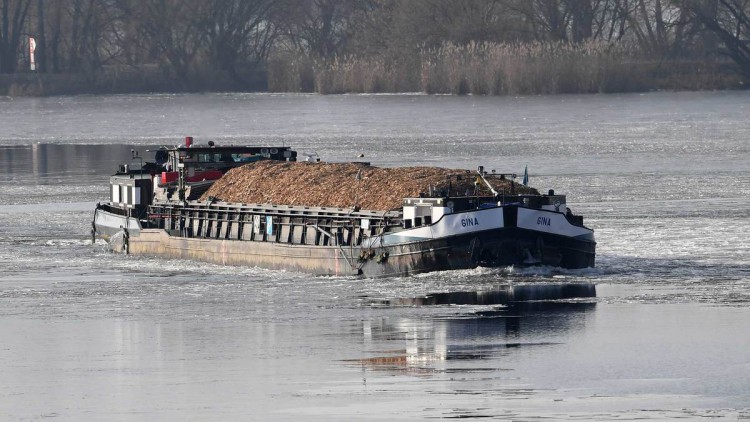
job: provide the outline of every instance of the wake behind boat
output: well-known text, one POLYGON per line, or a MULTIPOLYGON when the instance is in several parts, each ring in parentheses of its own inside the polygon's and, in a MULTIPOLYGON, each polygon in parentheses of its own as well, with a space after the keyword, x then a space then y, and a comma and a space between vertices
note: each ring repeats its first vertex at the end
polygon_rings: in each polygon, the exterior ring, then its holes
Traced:
POLYGON ((96 207, 93 234, 112 241, 113 250, 127 253, 306 272, 319 275, 401 276, 431 271, 517 265, 521 266, 542 264, 567 268, 594 267, 595 244, 593 230, 584 226, 582 217, 573 214, 566 206, 566 197, 550 190, 546 195, 514 181, 515 175, 488 172, 479 166, 476 171, 420 167, 388 169, 371 166, 367 163, 338 163, 296 162, 297 153, 286 147, 249 147, 188 146, 162 151, 162 157, 137 169, 122 169, 110 179, 111 201, 96 207))

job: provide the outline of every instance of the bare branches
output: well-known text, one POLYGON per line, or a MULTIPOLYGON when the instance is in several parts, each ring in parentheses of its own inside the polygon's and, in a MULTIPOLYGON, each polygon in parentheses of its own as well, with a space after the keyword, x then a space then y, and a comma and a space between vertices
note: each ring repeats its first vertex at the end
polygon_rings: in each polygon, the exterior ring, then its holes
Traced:
POLYGON ((266 74, 270 62, 275 71, 287 74, 279 60, 289 60, 291 67, 306 75, 292 85, 309 89, 313 68, 332 68, 359 57, 406 81, 418 82, 422 65, 420 52, 447 45, 468 46, 489 43, 510 45, 544 43, 552 45, 596 46, 636 48, 643 59, 658 62, 667 59, 700 59, 723 54, 733 59, 749 77, 747 68, 750 57, 748 12, 750 0, 281 0, 0 0, 0 73, 28 72, 26 36, 37 36, 40 59, 37 72, 84 74, 93 78, 112 69, 126 68, 156 72, 178 90, 218 85, 246 89, 262 87, 270 79, 266 74), (410 71, 394 71, 394 66, 410 71))
POLYGON ((0 21, 2 26, 0 29, 0 73, 13 73, 17 67, 18 56, 21 48, 21 41, 31 0, 2 0, 2 9, 0 9, 0 21))
POLYGON ((693 17, 709 31, 717 36, 723 45, 720 52, 732 58, 739 65, 741 72, 750 79, 750 0, 682 0, 683 6, 687 8, 693 17))

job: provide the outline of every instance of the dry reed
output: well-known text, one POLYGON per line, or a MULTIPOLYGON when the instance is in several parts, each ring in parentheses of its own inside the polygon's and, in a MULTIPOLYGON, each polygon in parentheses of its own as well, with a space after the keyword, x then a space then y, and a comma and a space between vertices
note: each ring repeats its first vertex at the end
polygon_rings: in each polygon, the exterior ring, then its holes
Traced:
POLYGON ((269 62, 269 88, 273 91, 312 91, 324 94, 347 93, 411 92, 419 91, 432 94, 521 95, 568 93, 633 92, 657 89, 713 89, 724 87, 739 86, 739 79, 732 76, 731 70, 720 63, 700 63, 664 62, 650 58, 633 45, 622 43, 616 45, 593 41, 577 44, 561 42, 505 43, 474 42, 464 45, 447 43, 435 48, 422 48, 416 57, 399 57, 343 55, 330 60, 298 60, 289 55, 277 57, 269 62))

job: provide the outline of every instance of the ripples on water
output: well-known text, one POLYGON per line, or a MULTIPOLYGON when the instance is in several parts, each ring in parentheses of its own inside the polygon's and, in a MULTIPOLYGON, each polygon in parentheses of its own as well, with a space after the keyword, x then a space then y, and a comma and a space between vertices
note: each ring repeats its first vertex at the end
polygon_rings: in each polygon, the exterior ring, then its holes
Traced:
POLYGON ((748 416, 750 361, 747 356, 750 292, 750 205, 748 93, 718 93, 508 98, 400 96, 188 95, 128 96, 0 100, 0 338, 0 362, 7 375, 0 383, 0 411, 12 419, 55 418, 197 418, 346 419, 363 416, 399 419, 491 417, 518 420, 541 418, 617 419, 639 417, 653 419, 748 416), (528 164, 533 186, 567 193, 570 204, 597 231, 597 268, 572 271, 544 267, 465 270, 380 280, 309 276, 302 274, 113 255, 88 238, 94 203, 106 198, 108 176, 135 144, 140 150, 177 142, 184 135, 229 142, 270 140, 317 152, 330 161, 353 160, 361 152, 376 165, 440 165, 464 168, 484 167, 521 173, 528 164), (590 286, 563 300, 525 303, 504 302, 508 289, 556 292, 567 286, 590 286))

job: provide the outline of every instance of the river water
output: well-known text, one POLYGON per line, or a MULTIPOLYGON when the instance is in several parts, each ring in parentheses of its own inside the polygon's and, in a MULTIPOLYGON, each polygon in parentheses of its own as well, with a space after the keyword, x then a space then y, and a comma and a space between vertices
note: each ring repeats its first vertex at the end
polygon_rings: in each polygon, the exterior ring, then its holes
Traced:
POLYGON ((750 91, 501 98, 408 95, 344 96, 231 94, 94 96, 0 100, 0 418, 10 420, 400 420, 443 418, 491 418, 503 420, 572 419, 578 420, 750 418, 750 91), (544 268, 475 269, 380 280, 328 277, 111 254, 88 238, 94 203, 108 198, 108 178, 118 163, 129 161, 130 150, 177 144, 188 134, 200 142, 289 145, 329 161, 370 160, 375 166, 432 165, 522 173, 528 165, 531 186, 567 193, 570 207, 597 231, 597 268, 577 271, 544 268), (507 301, 509 292, 522 301, 507 301))

